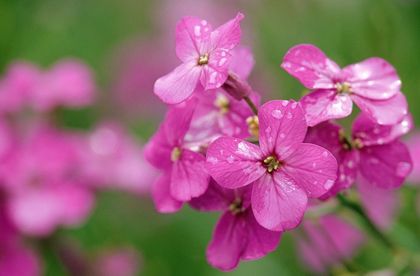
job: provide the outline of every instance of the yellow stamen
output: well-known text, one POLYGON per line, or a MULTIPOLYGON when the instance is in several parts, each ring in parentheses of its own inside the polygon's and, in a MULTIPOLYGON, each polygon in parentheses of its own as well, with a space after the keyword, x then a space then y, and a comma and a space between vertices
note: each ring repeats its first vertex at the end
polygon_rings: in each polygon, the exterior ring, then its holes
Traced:
POLYGON ((175 147, 172 152, 171 154, 171 158, 172 162, 174 162, 180 158, 182 154, 182 152, 180 148, 176 147, 175 147))
POLYGON ((219 108, 220 110, 220 114, 222 114, 223 115, 228 113, 229 111, 229 99, 225 96, 222 94, 218 94, 217 97, 216 101, 214 102, 215 106, 219 108))
POLYGON ((259 138, 259 121, 257 116, 255 114, 254 116, 248 117, 246 120, 247 124, 249 125, 249 129, 248 130, 250 134, 254 137, 259 138))
POLYGON ((201 55, 199 58, 198 64, 201 65, 203 65, 208 64, 209 58, 208 58, 209 56, 207 52, 205 55, 201 55))

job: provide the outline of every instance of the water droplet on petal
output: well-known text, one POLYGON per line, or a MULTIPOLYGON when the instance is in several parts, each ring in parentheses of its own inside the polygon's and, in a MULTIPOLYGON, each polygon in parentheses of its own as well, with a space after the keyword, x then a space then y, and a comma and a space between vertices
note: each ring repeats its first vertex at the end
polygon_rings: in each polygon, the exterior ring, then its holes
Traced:
POLYGON ((323 154, 324 157, 327 157, 328 156, 328 152, 326 151, 324 151, 323 154))
POLYGON ((232 156, 229 157, 225 160, 230 164, 232 164, 234 161, 236 159, 232 156))
POLYGON ((226 55, 226 52, 222 52, 221 55, 223 57, 227 56, 226 55))
POLYGON ((341 174, 340 176, 340 180, 343 181, 346 179, 346 178, 345 174, 341 174))
POLYGON ((273 140, 273 137, 270 136, 268 140, 269 142, 273 142, 274 138, 273 140))
POLYGON ((214 157, 209 157, 208 159, 207 157, 207 162, 209 162, 213 165, 217 164, 218 163, 218 159, 214 157))
POLYGON ((217 75, 217 72, 212 72, 214 73, 211 73, 209 81, 209 83, 215 83, 217 75))
POLYGON ((287 100, 283 100, 282 103, 283 106, 287 106, 289 102, 287 100))
POLYGON ((284 116, 281 111, 282 110, 273 110, 272 112, 272 116, 277 119, 279 119, 283 117, 284 116))
POLYGON ((297 102, 293 102, 295 103, 292 103, 291 108, 294 109, 297 107, 297 102))
POLYGON ((281 138, 285 138, 285 134, 283 133, 281 133, 280 136, 281 138))
POLYGON ((196 36, 200 36, 201 34, 201 27, 197 25, 198 26, 194 26, 194 33, 196 36))
POLYGON ((271 127, 267 127, 265 131, 268 133, 271 131, 271 127))
POLYGON ((381 145, 384 143, 383 139, 378 139, 377 142, 380 146, 381 145))
POLYGON ((226 63, 227 59, 226 58, 222 58, 219 62, 218 65, 221 66, 222 66, 226 63))
POLYGON ((334 185, 334 181, 332 180, 327 180, 324 185, 324 189, 327 190, 328 190, 334 185))
POLYGON ((290 119, 294 116, 289 112, 288 112, 286 117, 289 119, 290 119))
POLYGON ((398 177, 402 177, 402 178, 406 177, 409 173, 411 169, 411 164, 406 162, 399 162, 396 169, 396 174, 398 177))
POLYGON ((312 165, 313 169, 314 167, 315 169, 316 165, 315 161, 312 165))
POLYGON ((222 148, 220 151, 220 155, 223 155, 224 151, 222 148))
POLYGON ((318 184, 318 181, 314 181, 313 184, 316 185, 318 184))
POLYGON ((202 20, 201 23, 203 26, 207 25, 207 21, 206 20, 202 20))
POLYGON ((349 161, 347 164, 347 165, 349 168, 353 168, 354 164, 353 161, 349 161))

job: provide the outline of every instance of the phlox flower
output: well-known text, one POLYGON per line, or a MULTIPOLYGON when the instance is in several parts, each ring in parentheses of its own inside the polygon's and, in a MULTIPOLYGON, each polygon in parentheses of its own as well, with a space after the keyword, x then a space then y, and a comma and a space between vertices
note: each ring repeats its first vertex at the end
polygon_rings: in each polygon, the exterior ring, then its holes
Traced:
POLYGON ((296 231, 298 249, 302 262, 307 268, 316 273, 324 275, 328 274, 329 267, 340 264, 344 260, 352 258, 358 249, 362 246, 365 241, 363 233, 357 228, 333 214, 328 214, 315 219, 305 219, 299 227, 300 231, 296 231))
POLYGON ((352 128, 352 141, 345 136, 344 129, 339 125, 332 122, 324 122, 314 127, 309 130, 305 141, 319 145, 331 151, 337 159, 338 165, 336 182, 330 191, 320 198, 327 199, 334 196, 342 190, 347 189, 356 181, 361 201, 372 220, 378 225, 384 227, 389 226, 398 208, 398 194, 390 189, 399 188, 411 170, 411 160, 409 152, 404 143, 397 139, 408 132, 413 126, 411 115, 406 115, 399 124, 392 126, 379 125, 374 123, 362 113, 355 119, 352 128))
POLYGON ((394 68, 387 62, 380 58, 370 58, 358 63, 350 65, 342 69, 333 61, 328 58, 322 51, 312 45, 302 44, 292 48, 286 53, 281 67, 297 79, 307 88, 316 90, 306 95, 299 101, 305 113, 309 127, 330 119, 342 118, 351 114, 354 101, 367 117, 378 124, 389 125, 398 123, 408 113, 408 106, 404 95, 400 92, 401 82, 394 68))
POLYGON ((240 260, 246 261, 261 258, 278 246, 281 236, 281 232, 270 231, 258 224, 253 214, 251 206, 251 194, 252 190, 251 186, 235 189, 227 189, 222 187, 212 179, 207 190, 202 196, 192 199, 188 204, 201 211, 224 211, 214 230, 213 238, 207 248, 206 254, 208 262, 213 266, 222 270, 232 270, 237 266, 240 260))
POLYGON ((178 57, 183 63, 173 71, 167 75, 157 80, 154 87, 154 93, 164 102, 168 104, 176 104, 181 102, 188 98, 194 91, 200 83, 205 90, 218 88, 224 84, 228 77, 228 69, 233 57, 229 52, 237 46, 241 38, 241 31, 239 25, 239 21, 244 17, 240 12, 236 17, 213 31, 211 26, 207 21, 194 17, 184 17, 178 24, 175 31, 176 41, 176 53, 178 57))
POLYGON ((37 125, 30 129, 26 137, 20 140, 9 156, 0 163, 1 185, 7 195, 5 204, 7 213, 10 219, 20 232, 33 236, 49 236, 58 226, 77 226, 85 220, 93 208, 94 198, 93 194, 76 175, 80 162, 77 156, 77 152, 71 136, 48 125, 37 125))
POLYGON ((163 212, 173 212, 178 210, 181 206, 183 202, 188 201, 203 194, 207 188, 210 177, 205 167, 205 157, 201 154, 193 151, 186 147, 184 138, 189 128, 192 116, 197 103, 197 99, 190 99, 180 104, 171 106, 166 115, 164 123, 160 126, 157 132, 149 141, 145 147, 144 153, 147 161, 156 168, 164 171, 163 175, 156 180, 152 188, 152 196, 158 211, 163 212))
POLYGON ((297 102, 277 100, 269 102, 263 105, 258 112, 259 126, 259 147, 246 141, 230 137, 221 137, 214 141, 207 150, 207 167, 211 175, 221 186, 233 189, 242 187, 253 183, 251 200, 253 212, 257 221, 265 228, 275 231, 282 231, 294 228, 300 223, 307 205, 308 197, 316 198, 326 193, 333 185, 336 178, 337 163, 332 154, 323 148, 315 145, 302 143, 306 134, 307 127, 304 115, 297 102))

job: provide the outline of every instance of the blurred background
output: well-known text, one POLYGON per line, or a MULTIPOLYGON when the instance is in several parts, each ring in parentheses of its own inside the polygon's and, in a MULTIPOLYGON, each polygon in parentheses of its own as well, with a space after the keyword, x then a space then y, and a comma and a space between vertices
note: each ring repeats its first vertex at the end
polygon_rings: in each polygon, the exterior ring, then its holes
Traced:
MULTIPOLYGON (((249 82, 254 89, 262 94, 263 102, 273 99, 299 99, 304 91, 302 85, 280 68, 283 57, 292 46, 302 43, 315 44, 342 67, 375 56, 384 58, 395 67, 402 80, 402 91, 406 96, 416 123, 420 121, 420 0, 258 0, 227 1, 203 0, 88 0, 1 0, 0 5, 0 71, 3 75, 12 61, 23 60, 48 68, 62 58, 73 57, 82 60, 92 68, 98 88, 96 103, 91 106, 79 109, 59 109, 59 124, 74 130, 89 130, 105 118, 119 121, 129 129, 140 143, 144 144, 157 128, 164 115, 166 107, 153 95, 153 84, 157 78, 166 74, 179 64, 174 51, 174 31, 176 23, 184 16, 193 15, 206 19, 214 28, 234 17, 240 10, 246 17, 240 22, 243 33, 241 45, 249 45, 253 50, 256 62, 249 82)), ((128 247, 136 251, 141 260, 139 264, 142 275, 219 275, 224 274, 207 264, 204 251, 211 238, 213 228, 219 214, 196 212, 186 205, 179 213, 169 215, 158 214, 148 196, 120 191, 101 191, 98 196, 95 209, 84 225, 73 229, 59 229, 55 237, 63 239, 88 255, 100 252, 107 248, 128 247)), ((241 263, 230 275, 313 275, 303 266, 295 247, 293 233, 286 232, 277 250, 260 260, 241 263)), ((401 207, 398 219, 389 233, 398 243, 420 253, 420 221, 413 207, 416 196, 415 189, 411 186, 400 189, 401 207)), ((365 246, 357 255, 354 262, 368 269, 378 269, 386 267, 391 258, 390 253, 374 240, 368 238, 365 246)), ((43 271, 48 275, 67 275, 62 264, 51 249, 41 249, 43 271)))

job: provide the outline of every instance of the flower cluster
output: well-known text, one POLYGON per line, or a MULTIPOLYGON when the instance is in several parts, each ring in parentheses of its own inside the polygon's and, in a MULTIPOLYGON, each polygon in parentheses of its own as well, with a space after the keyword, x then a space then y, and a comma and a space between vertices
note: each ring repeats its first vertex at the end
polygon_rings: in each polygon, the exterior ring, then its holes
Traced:
MULTIPOLYGON (((164 102, 171 105, 162 124, 146 146, 145 157, 153 166, 162 171, 161 176, 154 182, 152 195, 157 211, 167 213, 178 211, 185 201, 199 211, 223 211, 215 228, 213 237, 207 249, 207 260, 213 266, 223 270, 233 270, 241 260, 259 259, 276 248, 284 231, 295 229, 301 222, 306 212, 314 214, 308 206, 308 199, 320 199, 316 206, 333 201, 336 196, 349 191, 357 182, 357 190, 368 216, 380 227, 387 227, 392 220, 397 201, 394 189, 399 188, 411 170, 412 163, 408 148, 398 139, 414 127, 405 97, 400 90, 401 82, 394 68, 381 58, 371 58, 342 69, 314 45, 298 45, 287 51, 281 67, 312 91, 299 100, 272 100, 260 106, 260 97, 246 81, 254 63, 250 49, 238 45, 241 38, 240 21, 244 16, 240 14, 214 31, 207 21, 194 17, 184 17, 176 27, 176 54, 183 63, 167 75, 157 80, 154 89, 155 94, 164 102), (332 120, 347 117, 352 113, 352 102, 356 103, 362 111, 353 122, 350 136, 346 136, 344 128, 332 120)), ((363 240, 363 236, 358 229, 332 214, 317 216, 317 225, 306 220, 302 223, 303 231, 307 233, 299 242, 306 259, 320 272, 352 254, 363 240), (311 246, 320 247, 324 254, 318 255, 311 246)))
POLYGON ((84 223, 93 211, 97 191, 108 188, 117 188, 144 195, 150 188, 149 183, 154 181, 156 173, 144 160, 142 149, 125 130, 122 126, 112 121, 105 121, 92 130, 85 132, 59 127, 59 113, 62 108, 81 108, 93 103, 97 89, 90 69, 82 62, 75 60, 65 60, 58 63, 48 70, 42 70, 34 65, 22 62, 12 64, 0 82, 1 107, 0 126, 0 242, 1 246, 0 269, 2 275, 40 275, 42 270, 39 260, 34 252, 22 245, 21 238, 33 239, 35 244, 53 235, 56 229, 62 227, 75 227, 84 223))

